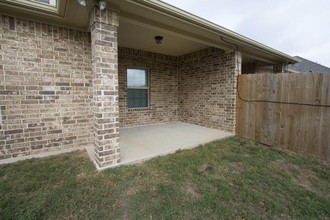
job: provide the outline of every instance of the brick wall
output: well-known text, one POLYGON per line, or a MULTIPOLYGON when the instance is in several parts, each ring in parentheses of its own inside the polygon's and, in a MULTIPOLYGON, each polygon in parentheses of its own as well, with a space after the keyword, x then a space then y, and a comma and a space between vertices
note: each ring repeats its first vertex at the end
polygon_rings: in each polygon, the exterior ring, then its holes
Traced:
POLYGON ((0 131, 0 159, 38 153, 44 151, 73 147, 81 147, 92 144, 92 117, 90 105, 91 95, 91 58, 90 33, 24 20, 0 15, 0 103, 2 114, 2 123, 0 131))
POLYGON ((125 127, 173 121, 181 121, 232 132, 235 130, 236 105, 236 76, 241 72, 236 67, 236 63, 241 61, 239 54, 232 52, 225 53, 224 51, 214 48, 209 48, 179 57, 168 56, 160 54, 127 48, 119 48, 119 87, 120 127, 125 127), (140 109, 132 110, 127 108, 127 86, 126 69, 129 67, 140 67, 148 69, 149 73, 149 83, 150 107, 146 109, 140 109))
POLYGON ((168 56, 160 54, 138 50, 120 47, 119 50, 119 96, 120 118, 120 127, 125 127, 173 121, 178 121, 178 87, 177 64, 177 58, 172 56, 168 56), (149 75, 149 108, 132 110, 127 108, 127 76, 126 69, 129 67, 134 67, 147 68, 149 75))
POLYGON ((236 106, 236 76, 240 73, 240 69, 236 67, 236 62, 240 67, 241 58, 239 53, 231 52, 227 53, 221 50, 214 48, 209 48, 182 56, 178 58, 179 76, 179 117, 180 121, 231 132, 234 132, 235 128, 236 106))

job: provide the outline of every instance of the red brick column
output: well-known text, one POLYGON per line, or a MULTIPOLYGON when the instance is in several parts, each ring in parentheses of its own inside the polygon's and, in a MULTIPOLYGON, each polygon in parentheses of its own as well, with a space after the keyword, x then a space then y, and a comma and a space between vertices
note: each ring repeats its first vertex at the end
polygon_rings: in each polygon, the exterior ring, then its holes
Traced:
POLYGON ((119 130, 119 116, 118 93, 118 57, 117 34, 117 30, 119 23, 119 19, 118 12, 107 10, 101 11, 97 8, 94 8, 91 13, 90 19, 91 37, 92 59, 93 85, 93 102, 94 128, 94 151, 95 159, 100 168, 102 168, 120 163, 119 130))

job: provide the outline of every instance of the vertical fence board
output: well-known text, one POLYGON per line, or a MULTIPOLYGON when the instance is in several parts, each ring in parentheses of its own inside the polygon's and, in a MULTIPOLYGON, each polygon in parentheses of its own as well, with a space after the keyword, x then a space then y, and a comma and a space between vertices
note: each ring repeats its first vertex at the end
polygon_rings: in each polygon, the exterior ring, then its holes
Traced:
MULTIPOLYGON (((304 123, 303 118, 304 112, 304 108, 298 105, 296 105, 294 106, 295 110, 295 124, 294 139, 295 148, 297 149, 301 149, 303 146, 303 129, 304 123)), ((305 77, 301 77, 297 76, 296 78, 296 82, 297 82, 295 91, 296 91, 295 95, 295 99, 297 103, 302 103, 304 99, 304 91, 305 81, 305 77)))
MULTIPOLYGON (((287 143, 288 143, 287 139, 288 127, 288 120, 289 116, 287 106, 286 104, 280 104, 281 114, 280 124, 281 134, 281 140, 280 142, 282 147, 286 149, 288 148, 287 143)), ((288 102, 289 95, 288 92, 288 88, 289 84, 288 75, 284 75, 282 74, 278 76, 282 76, 282 99, 278 101, 284 102, 288 102)))
MULTIPOLYGON (((306 106, 305 108, 304 106, 305 111, 304 120, 304 145, 305 146, 304 153, 309 154, 311 153, 311 148, 312 148, 311 144, 312 126, 311 127, 313 110, 310 106, 306 106)), ((305 93, 304 92, 305 98, 305 102, 313 104, 313 93, 312 95, 313 81, 314 79, 313 74, 306 74, 305 93)))
MULTIPOLYGON (((322 138, 321 143, 322 141, 322 146, 327 146, 324 148, 322 148, 322 155, 325 155, 327 161, 330 161, 330 119, 329 108, 323 108, 322 111, 322 119, 321 121, 323 122, 322 127, 322 138)), ((323 76, 323 81, 322 98, 321 102, 322 102, 324 98, 327 101, 324 101, 325 105, 330 105, 330 79, 330 74, 328 74, 323 76)))
MULTIPOLYGON (((264 142, 270 144, 268 145, 273 145, 274 139, 272 134, 274 133, 274 124, 273 120, 274 116, 274 105, 271 103, 264 103, 266 104, 266 108, 265 115, 266 113, 266 118, 263 118, 263 125, 265 126, 264 141, 264 142), (272 121, 269 123, 264 123, 268 121, 272 121)), ((268 96, 270 100, 274 100, 275 98, 275 84, 274 77, 271 76, 273 75, 268 75, 266 78, 266 84, 265 82, 266 92, 266 97, 263 99, 267 99, 268 96)))
MULTIPOLYGON (((275 104, 275 114, 274 123, 275 131, 274 146, 280 146, 281 132, 280 133, 281 124, 280 126, 281 118, 281 105, 279 104, 275 104)), ((282 95, 282 78, 280 77, 276 77, 276 100, 273 101, 281 101, 282 95)))
MULTIPOLYGON (((262 123, 261 125, 262 119, 263 106, 262 102, 258 102, 257 104, 256 102, 255 115, 255 139, 260 140, 261 143, 262 141, 262 123)), ((257 80, 254 82, 256 86, 254 92, 255 92, 254 97, 256 97, 256 99, 261 100, 263 99, 263 93, 262 89, 263 81, 263 75, 258 75, 257 80)))
MULTIPOLYGON (((315 108, 314 106, 315 113, 314 117, 315 122, 312 123, 313 127, 313 133, 312 137, 313 137, 312 141, 314 146, 315 146, 315 153, 319 155, 320 155, 322 151, 321 144, 321 140, 322 136, 321 135, 322 133, 320 129, 320 125, 322 124, 321 120, 322 114, 322 108, 315 108)), ((315 105, 319 105, 321 104, 321 100, 323 88, 323 75, 321 74, 315 74, 316 80, 315 78, 314 84, 314 88, 318 88, 316 89, 314 89, 315 101, 315 105)))
MULTIPOLYGON (((249 126, 248 127, 248 137, 252 139, 255 139, 255 105, 254 105, 251 103, 249 103, 248 106, 248 120, 249 118, 248 122, 249 126)), ((251 83, 249 86, 249 93, 247 94, 248 100, 253 99, 251 98, 256 97, 255 89, 256 87, 256 78, 251 78, 253 77, 249 76, 249 80, 251 83)))
POLYGON ((238 83, 237 120, 236 131, 239 136, 246 137, 271 146, 275 146, 291 150, 296 152, 315 156, 330 161, 330 74, 256 74, 254 75, 243 75, 239 76, 238 83))

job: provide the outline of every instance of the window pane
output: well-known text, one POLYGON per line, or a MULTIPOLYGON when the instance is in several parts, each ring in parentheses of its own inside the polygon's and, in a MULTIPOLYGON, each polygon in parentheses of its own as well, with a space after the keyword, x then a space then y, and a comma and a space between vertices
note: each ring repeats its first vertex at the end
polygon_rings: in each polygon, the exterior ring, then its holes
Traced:
POLYGON ((127 81, 128 87, 148 87, 148 83, 147 71, 142 69, 127 69, 127 81))
POLYGON ((141 100, 139 99, 135 99, 135 107, 142 107, 141 104, 141 100))
POLYGON ((147 103, 147 99, 141 99, 141 106, 146 106, 147 108, 148 105, 147 103))
POLYGON ((133 108, 148 107, 148 90, 146 89, 128 89, 128 108, 133 108))
POLYGON ((135 99, 128 99, 128 108, 134 108, 135 105, 134 100, 135 99))
POLYGON ((132 89, 128 89, 128 99, 134 99, 134 93, 135 95, 134 91, 136 91, 132 89))
POLYGON ((55 7, 57 2, 57 0, 29 0, 31 1, 43 4, 45 4, 55 7))

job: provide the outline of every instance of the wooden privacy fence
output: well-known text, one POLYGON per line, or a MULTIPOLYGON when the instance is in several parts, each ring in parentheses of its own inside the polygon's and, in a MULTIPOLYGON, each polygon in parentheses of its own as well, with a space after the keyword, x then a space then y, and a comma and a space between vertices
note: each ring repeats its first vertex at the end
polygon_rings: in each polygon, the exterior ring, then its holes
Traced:
POLYGON ((242 75, 238 76, 237 120, 236 133, 240 136, 247 138, 252 139, 267 145, 278 147, 313 156, 330 161, 330 74, 289 74, 264 74, 242 75))

